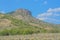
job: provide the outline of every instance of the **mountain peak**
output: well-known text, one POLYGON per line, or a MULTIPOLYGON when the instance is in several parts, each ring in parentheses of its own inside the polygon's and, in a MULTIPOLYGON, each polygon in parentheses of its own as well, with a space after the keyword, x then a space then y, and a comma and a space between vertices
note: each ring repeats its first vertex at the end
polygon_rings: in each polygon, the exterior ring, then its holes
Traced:
POLYGON ((20 8, 21 9, 17 9, 16 12, 17 13, 25 15, 31 15, 31 11, 30 11, 26 9, 20 8))
POLYGON ((32 15, 30 11, 26 9, 21 8, 19 9, 18 9, 15 11, 10 12, 9 14, 12 16, 13 16, 18 19, 22 19, 24 22, 25 20, 29 22, 30 18, 31 20, 32 18, 31 19, 32 15))

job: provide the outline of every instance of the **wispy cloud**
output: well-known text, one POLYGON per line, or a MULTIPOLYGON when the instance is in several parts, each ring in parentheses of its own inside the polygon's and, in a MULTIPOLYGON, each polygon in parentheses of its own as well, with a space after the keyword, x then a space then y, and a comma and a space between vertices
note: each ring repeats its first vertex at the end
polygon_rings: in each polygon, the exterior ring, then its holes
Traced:
POLYGON ((47 4, 47 1, 44 1, 43 4, 47 4))
POLYGON ((4 11, 0 11, 0 13, 6 13, 4 11))
POLYGON ((33 0, 36 1, 40 1, 38 0, 33 0))
POLYGON ((60 14, 60 8, 56 8, 52 9, 54 8, 50 8, 46 11, 47 12, 41 13, 37 16, 38 19, 43 20, 47 20, 51 21, 60 22, 60 18, 59 20, 60 14))

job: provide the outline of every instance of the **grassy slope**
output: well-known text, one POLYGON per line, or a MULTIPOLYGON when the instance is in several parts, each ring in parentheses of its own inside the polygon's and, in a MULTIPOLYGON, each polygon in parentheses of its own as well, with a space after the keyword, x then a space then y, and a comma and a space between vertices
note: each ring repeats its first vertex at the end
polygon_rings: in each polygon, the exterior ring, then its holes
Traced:
MULTIPOLYGON (((8 24, 8 26, 6 26, 4 24, 2 25, 0 24, 0 35, 26 35, 26 34, 33 34, 33 33, 55 33, 55 32, 59 32, 58 30, 55 30, 55 29, 54 30, 48 30, 43 28, 43 25, 42 28, 41 27, 33 26, 31 25, 30 24, 21 20, 13 18, 12 16, 9 15, 3 15, 3 14, 0 14, 0 19, 4 20, 4 19, 7 19, 12 22, 10 24, 8 24), (1 15, 3 15, 2 17, 1 15), (4 27, 2 28, 2 26, 4 27), (3 26, 4 25, 4 26, 3 26), (2 30, 1 29, 2 29, 2 30)), ((4 22, 3 23, 4 23, 4 22)), ((46 24, 47 25, 47 24, 46 24)))

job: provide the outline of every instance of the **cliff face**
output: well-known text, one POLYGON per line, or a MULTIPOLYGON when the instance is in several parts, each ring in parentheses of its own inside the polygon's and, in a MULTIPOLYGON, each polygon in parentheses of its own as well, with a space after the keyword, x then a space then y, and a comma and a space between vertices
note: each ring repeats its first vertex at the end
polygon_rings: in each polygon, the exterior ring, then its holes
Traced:
POLYGON ((31 12, 29 10, 25 9, 17 9, 17 10, 12 12, 11 14, 15 16, 16 15, 28 16, 31 16, 31 12))
POLYGON ((16 18, 21 20, 28 21, 29 22, 32 17, 32 15, 30 11, 26 9, 18 9, 18 10, 11 12, 10 11, 10 15, 16 18))

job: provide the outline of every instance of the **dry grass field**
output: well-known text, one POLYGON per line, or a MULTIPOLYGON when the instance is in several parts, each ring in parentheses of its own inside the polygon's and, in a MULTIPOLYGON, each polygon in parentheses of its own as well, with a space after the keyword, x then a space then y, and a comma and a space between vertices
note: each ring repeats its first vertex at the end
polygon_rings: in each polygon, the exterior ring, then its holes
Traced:
POLYGON ((60 33, 39 33, 41 34, 37 34, 27 35, 18 35, 10 36, 12 35, 8 36, 0 36, 0 40, 60 40, 60 33))

